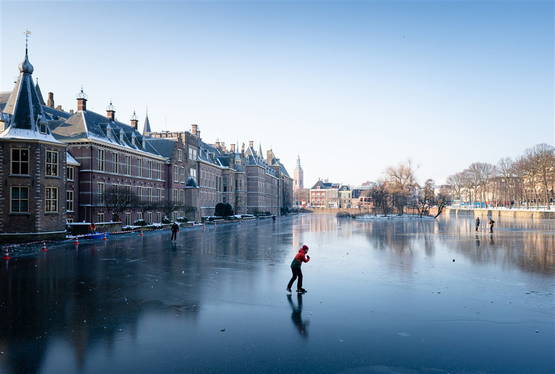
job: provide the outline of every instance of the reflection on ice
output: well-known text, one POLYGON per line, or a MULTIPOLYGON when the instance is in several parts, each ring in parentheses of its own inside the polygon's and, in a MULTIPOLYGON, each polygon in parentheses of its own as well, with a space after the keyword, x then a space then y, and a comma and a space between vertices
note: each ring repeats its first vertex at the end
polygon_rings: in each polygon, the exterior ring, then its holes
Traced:
POLYGON ((375 220, 371 221, 338 220, 332 216, 307 215, 262 223, 223 226, 204 232, 197 230, 182 231, 173 244, 165 231, 117 238, 104 242, 82 243, 77 250, 70 244, 55 245, 49 252, 18 258, 0 267, 0 353, 0 372, 9 374, 30 373, 211 373, 281 372, 286 373, 477 373, 520 374, 527 371, 541 374, 554 372, 553 287, 555 280, 555 223, 551 221, 528 222, 498 220, 495 233, 475 232, 471 218, 443 217, 436 221, 375 220), (310 244, 312 261, 303 271, 310 293, 284 297, 284 285, 290 277, 289 261, 302 243, 310 244))

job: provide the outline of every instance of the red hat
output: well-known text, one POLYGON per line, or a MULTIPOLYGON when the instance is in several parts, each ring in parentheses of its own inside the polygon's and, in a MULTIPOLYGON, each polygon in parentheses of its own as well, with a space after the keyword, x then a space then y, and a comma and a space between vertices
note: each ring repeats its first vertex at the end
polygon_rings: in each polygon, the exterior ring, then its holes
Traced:
POLYGON ((301 247, 301 249, 306 251, 310 248, 306 245, 304 245, 301 247))

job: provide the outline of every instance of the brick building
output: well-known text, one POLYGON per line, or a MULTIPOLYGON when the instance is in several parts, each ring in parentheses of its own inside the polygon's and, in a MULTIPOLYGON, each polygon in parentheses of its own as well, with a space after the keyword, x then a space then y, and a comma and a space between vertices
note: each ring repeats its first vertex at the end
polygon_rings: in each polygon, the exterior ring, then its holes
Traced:
POLYGON ((265 160, 261 149, 256 153, 251 145, 239 151, 233 143, 229 150, 224 143, 208 144, 202 140, 197 124, 191 126, 191 131, 169 132, 153 132, 147 114, 142 133, 138 130, 139 122, 134 113, 128 124, 117 119, 115 107, 110 101, 104 116, 87 108, 87 97, 82 89, 78 95, 75 109, 67 111, 55 105, 53 93, 49 92, 47 103, 43 98, 40 87, 32 81, 33 68, 26 53, 24 61, 20 66, 20 74, 13 91, 0 93, 0 198, 3 202, 0 206, 0 237, 32 233, 42 237, 64 235, 66 221, 100 222, 115 220, 129 225, 138 220, 160 222, 164 216, 175 218, 183 216, 194 219, 213 214, 217 203, 230 203, 236 213, 252 213, 267 212, 277 214, 291 207, 293 183, 285 168, 270 149, 265 160))

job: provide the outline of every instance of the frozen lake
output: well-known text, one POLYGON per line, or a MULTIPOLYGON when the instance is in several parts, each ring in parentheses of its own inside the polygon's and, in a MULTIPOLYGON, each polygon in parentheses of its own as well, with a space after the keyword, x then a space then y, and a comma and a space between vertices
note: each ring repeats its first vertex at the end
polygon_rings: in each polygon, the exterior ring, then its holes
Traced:
POLYGON ((472 219, 445 217, 437 221, 402 220, 358 221, 323 215, 308 215, 281 219, 219 226, 208 230, 181 231, 175 244, 170 243, 168 231, 115 237, 110 240, 82 243, 76 250, 70 242, 53 246, 47 251, 0 264, 0 373, 14 374, 115 373, 253 373, 484 374, 555 374, 555 222, 498 220, 495 233, 474 232, 472 219), (302 243, 310 246, 311 263, 303 265, 305 296, 286 296, 285 287, 290 277, 290 261, 302 243))

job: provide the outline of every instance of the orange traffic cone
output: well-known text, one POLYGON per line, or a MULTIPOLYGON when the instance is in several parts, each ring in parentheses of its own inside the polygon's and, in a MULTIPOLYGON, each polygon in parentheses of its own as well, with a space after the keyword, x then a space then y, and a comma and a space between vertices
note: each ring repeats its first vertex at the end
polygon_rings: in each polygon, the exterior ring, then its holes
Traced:
POLYGON ((75 245, 79 245, 80 244, 78 238, 79 237, 75 237, 73 243, 75 245))
POLYGON ((43 240, 43 246, 42 244, 41 251, 43 252, 47 252, 48 250, 46 244, 45 240, 44 242, 43 240))
POLYGON ((142 236, 140 237, 144 236, 144 232, 142 230, 139 232, 139 236, 142 236))
POLYGON ((107 233, 108 232, 104 232, 104 235, 103 240, 108 240, 107 233))
POLYGON ((9 247, 5 246, 7 247, 4 247, 3 254, 3 260, 7 260, 6 261, 11 259, 9 252, 9 247))

